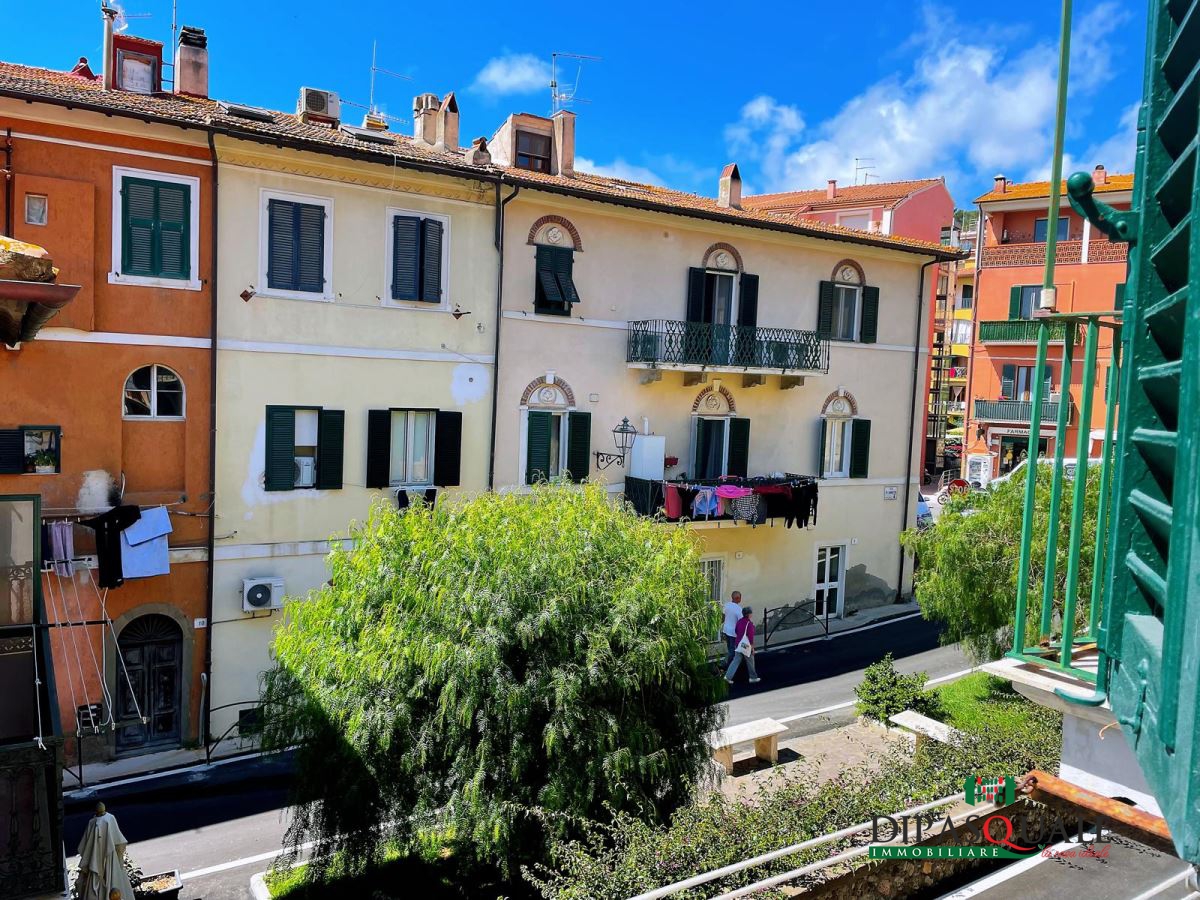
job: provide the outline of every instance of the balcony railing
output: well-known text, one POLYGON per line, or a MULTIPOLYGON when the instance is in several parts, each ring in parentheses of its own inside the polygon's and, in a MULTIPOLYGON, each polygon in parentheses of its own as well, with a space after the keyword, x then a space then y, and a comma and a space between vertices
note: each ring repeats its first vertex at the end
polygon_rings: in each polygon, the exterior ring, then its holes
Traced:
POLYGON ((737 326, 669 320, 630 321, 628 328, 627 363, 666 368, 691 368, 780 373, 827 373, 829 366, 829 340, 813 331, 745 326, 737 326))
MULTIPOLYGON (((1033 343, 1038 340, 1039 319, 1014 319, 1012 320, 984 321, 979 323, 979 335, 981 343, 1033 343)), ((1048 341, 1054 343, 1063 342, 1068 332, 1068 325, 1064 321, 1050 322, 1048 341)), ((1073 339, 1077 337, 1077 331, 1072 324, 1070 328, 1073 339)))
MULTIPOLYGON (((1017 400, 991 400, 975 399, 974 404, 974 418, 981 421, 1029 423, 1032 417, 1033 406, 1031 401, 1017 400)), ((1044 421, 1057 420, 1060 401, 1042 401, 1040 419, 1044 421)))
MULTIPOLYGON (((1010 242, 984 247, 982 255, 983 267, 1043 266, 1045 262, 1046 242, 1010 242)), ((1101 235, 1093 234, 1088 246, 1087 263, 1099 263, 1122 262, 1127 259, 1127 244, 1110 242, 1101 235)), ((1070 265, 1083 263, 1083 243, 1080 239, 1056 242, 1056 265, 1070 265)))
POLYGON ((745 478, 729 476, 722 479, 666 481, 625 476, 625 498, 639 515, 658 518, 664 521, 684 524, 711 523, 730 525, 740 522, 762 524, 785 517, 794 508, 792 496, 776 492, 750 495, 755 502, 749 508, 727 501, 722 502, 723 514, 695 515, 690 502, 698 486, 715 487, 722 485, 751 488, 791 486, 794 492, 800 485, 811 491, 815 503, 817 486, 815 477, 786 473, 782 477, 768 476, 756 476, 745 478), (668 518, 665 509, 665 485, 673 485, 684 494, 682 514, 679 518, 668 518), (754 511, 753 522, 744 514, 752 507, 754 511))

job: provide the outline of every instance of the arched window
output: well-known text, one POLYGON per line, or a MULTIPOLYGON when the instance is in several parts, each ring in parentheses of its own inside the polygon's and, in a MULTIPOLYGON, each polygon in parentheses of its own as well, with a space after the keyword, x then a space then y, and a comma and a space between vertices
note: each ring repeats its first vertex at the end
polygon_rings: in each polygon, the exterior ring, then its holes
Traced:
POLYGON ((157 418, 174 419, 183 418, 185 414, 185 398, 183 382, 176 372, 164 366, 156 364, 140 367, 127 378, 124 389, 123 414, 129 418, 157 418))
POLYGON ((820 475, 826 478, 868 478, 871 422, 860 417, 857 402, 849 392, 840 388, 828 396, 823 404, 820 422, 821 432, 821 446, 820 475))

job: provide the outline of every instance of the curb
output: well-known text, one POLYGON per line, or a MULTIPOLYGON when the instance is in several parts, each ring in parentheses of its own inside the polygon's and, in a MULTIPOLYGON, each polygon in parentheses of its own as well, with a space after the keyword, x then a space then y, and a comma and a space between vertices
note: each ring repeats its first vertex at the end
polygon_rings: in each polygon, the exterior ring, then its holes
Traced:
POLYGON ((255 874, 251 876, 249 884, 250 892, 254 900, 271 900, 271 895, 269 890, 265 883, 265 879, 266 871, 255 874))

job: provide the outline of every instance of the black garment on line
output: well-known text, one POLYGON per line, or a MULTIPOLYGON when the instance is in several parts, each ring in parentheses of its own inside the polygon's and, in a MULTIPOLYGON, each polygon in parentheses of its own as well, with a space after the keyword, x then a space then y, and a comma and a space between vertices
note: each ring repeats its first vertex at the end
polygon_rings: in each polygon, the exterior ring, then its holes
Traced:
POLYGON ((113 588, 121 586, 124 582, 122 565, 121 532, 135 522, 140 519, 140 509, 133 505, 121 505, 91 519, 82 520, 79 524, 95 530, 99 574, 98 585, 102 588, 113 588))

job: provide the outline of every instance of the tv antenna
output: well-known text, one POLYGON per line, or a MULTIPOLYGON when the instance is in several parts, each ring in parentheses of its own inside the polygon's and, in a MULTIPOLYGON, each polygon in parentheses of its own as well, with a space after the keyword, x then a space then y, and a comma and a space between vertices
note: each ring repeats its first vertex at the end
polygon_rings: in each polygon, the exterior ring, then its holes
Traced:
POLYGON ((874 174, 874 158, 860 158, 856 157, 854 160, 854 184, 858 186, 860 173, 862 176, 862 184, 867 184, 869 179, 873 177, 878 179, 878 175, 874 174))
POLYGON ((550 84, 551 102, 551 115, 573 103, 587 103, 591 101, 577 97, 584 61, 602 61, 600 57, 557 51, 551 53, 551 79, 550 84), (576 76, 574 83, 561 89, 557 77, 557 67, 559 58, 576 60, 578 64, 576 76))
POLYGON ((411 77, 377 66, 376 62, 377 54, 377 41, 373 41, 372 50, 372 60, 370 70, 370 86, 368 110, 370 115, 398 121, 406 121, 397 117, 386 115, 379 111, 375 104, 375 88, 376 72, 402 80, 412 81, 411 77))

